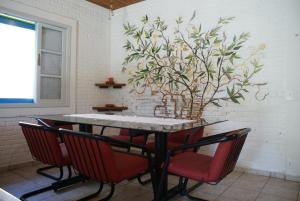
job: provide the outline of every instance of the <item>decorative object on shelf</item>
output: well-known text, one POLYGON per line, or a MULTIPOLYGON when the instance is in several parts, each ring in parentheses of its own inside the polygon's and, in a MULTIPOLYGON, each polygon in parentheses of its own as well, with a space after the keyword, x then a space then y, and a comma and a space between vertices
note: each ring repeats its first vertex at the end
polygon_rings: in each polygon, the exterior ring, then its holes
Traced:
MULTIPOLYGON (((96 106, 91 109, 96 110, 99 112, 106 111, 121 111, 126 110, 129 108, 125 106, 116 106, 115 104, 105 104, 105 106, 96 106)), ((123 83, 115 83, 113 77, 111 76, 110 75, 105 83, 96 83, 95 86, 98 86, 100 88, 107 88, 111 87, 116 88, 121 88, 127 84, 123 83)), ((112 113, 105 113, 108 114, 114 114, 112 113)), ((121 104, 123 105, 123 103, 121 104)))
POLYGON ((106 84, 111 85, 113 85, 115 83, 113 77, 109 76, 106 82, 106 84))
POLYGON ((116 106, 113 104, 107 104, 104 106, 96 106, 91 109, 96 110, 99 112, 104 111, 121 111, 126 110, 129 108, 125 106, 116 106))
POLYGON ((224 26, 232 21, 234 17, 226 18, 220 18, 216 25, 212 28, 205 31, 200 24, 196 26, 192 22, 196 16, 195 11, 188 24, 185 24, 182 17, 177 18, 174 35, 170 36, 166 35, 171 32, 167 24, 159 17, 153 20, 149 20, 148 16, 144 16, 141 21, 142 26, 131 25, 130 23, 124 24, 125 34, 128 39, 124 47, 128 53, 123 64, 123 71, 127 72, 129 76, 128 82, 134 87, 132 91, 142 95, 149 88, 153 96, 157 96, 161 98, 161 104, 157 105, 154 110, 154 116, 163 116, 176 118, 199 119, 207 106, 211 105, 222 107, 223 103, 229 101, 235 103, 239 103, 245 99, 245 95, 250 88, 256 87, 255 99, 262 100, 269 94, 262 92, 262 86, 267 84, 254 81, 256 74, 260 72, 263 66, 260 62, 263 52, 265 48, 265 44, 247 49, 243 48, 250 36, 250 33, 242 33, 238 35, 228 34, 224 31, 224 26))

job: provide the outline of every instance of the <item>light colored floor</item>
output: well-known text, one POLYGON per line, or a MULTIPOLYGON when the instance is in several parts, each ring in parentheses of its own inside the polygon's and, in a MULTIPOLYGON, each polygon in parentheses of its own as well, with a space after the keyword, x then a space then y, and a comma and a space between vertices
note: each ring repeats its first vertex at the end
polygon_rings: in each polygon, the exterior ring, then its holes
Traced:
MULTIPOLYGON (((196 189, 192 194, 208 200, 225 201, 300 201, 300 187, 299 183, 273 178, 238 172, 233 172, 217 185, 214 186, 205 184, 196 189)), ((18 197, 24 193, 47 185, 51 183, 51 180, 36 174, 35 171, 39 166, 32 166, 2 173, 0 173, 0 187, 18 197)), ((29 198, 28 201, 69 201, 78 199, 96 191, 98 186, 96 182, 88 181, 90 182, 81 183, 65 190, 56 193, 52 191, 47 192, 34 197, 29 198)), ((114 195, 111 201, 148 201, 153 200, 151 184, 142 186, 135 180, 119 183, 116 187, 114 195)), ((170 186, 177 184, 178 178, 170 175, 169 182, 170 186)), ((99 200, 109 190, 106 187, 99 196, 98 198, 91 200, 99 200)), ((179 196, 172 199, 173 201, 188 200, 185 198, 179 196)))

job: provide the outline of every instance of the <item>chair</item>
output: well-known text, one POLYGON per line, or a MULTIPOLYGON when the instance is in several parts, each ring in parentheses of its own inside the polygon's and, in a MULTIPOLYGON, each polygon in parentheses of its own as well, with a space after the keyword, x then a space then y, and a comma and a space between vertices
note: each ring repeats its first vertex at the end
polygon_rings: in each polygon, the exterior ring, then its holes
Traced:
MULTIPOLYGON (((168 135, 168 150, 176 148, 188 143, 194 143, 196 142, 203 137, 204 127, 200 127, 200 128, 190 130, 186 130, 173 133, 168 135)), ((146 147, 152 152, 156 151, 155 150, 155 142, 150 142, 146 144, 146 147)), ((140 175, 138 178, 138 182, 143 185, 147 184, 152 180, 148 179, 147 179, 143 181, 142 178, 145 175, 140 175)))
MULTIPOLYGON (((69 173, 67 178, 71 178, 71 169, 70 167, 71 163, 67 152, 64 143, 60 143, 58 137, 58 130, 50 128, 40 125, 22 122, 18 123, 21 127, 25 138, 30 150, 31 154, 34 159, 43 163, 49 165, 56 167, 60 169, 60 177, 56 178, 52 176, 55 180, 60 180, 63 176, 63 166, 67 166, 69 173)), ((31 196, 53 189, 52 185, 29 193, 24 194, 20 199, 23 200, 31 196)))
MULTIPOLYGON (((66 123, 62 123, 56 122, 52 120, 42 119, 36 118, 38 124, 50 128, 50 127, 58 129, 60 128, 64 128, 67 129, 72 130, 73 128, 72 124, 66 123)), ((60 168, 60 175, 57 177, 55 177, 51 175, 44 172, 46 170, 52 169, 57 167, 54 165, 48 165, 48 166, 40 168, 39 167, 36 171, 38 175, 39 174, 48 178, 58 181, 62 179, 63 175, 63 170, 64 169, 60 168)), ((59 134, 57 134, 57 137, 60 143, 63 143, 63 141, 59 134)), ((60 145, 65 149, 63 144, 60 145)))
POLYGON ((168 152, 168 155, 166 161, 163 166, 163 175, 158 188, 158 192, 157 196, 161 198, 163 182, 166 174, 171 173, 180 176, 178 188, 178 192, 192 200, 199 200, 203 201, 203 199, 197 198, 190 195, 189 196, 187 188, 188 179, 196 180, 202 183, 216 184, 233 171, 246 138, 251 129, 246 128, 203 138, 196 143, 184 145, 176 148, 168 152), (196 149, 202 146, 210 145, 210 144, 219 143, 219 144, 213 156, 210 156, 193 152, 181 152, 187 149, 196 149))
POLYGON ((131 143, 117 140, 104 136, 81 132, 76 132, 64 129, 60 129, 60 132, 63 136, 73 167, 81 174, 100 183, 98 191, 79 200, 86 200, 97 196, 101 191, 103 187, 103 184, 110 184, 111 189, 109 194, 101 200, 108 200, 114 194, 114 185, 124 180, 133 178, 142 173, 149 171, 151 162, 151 154, 145 147, 131 143), (147 154, 148 158, 143 156, 125 152, 113 151, 110 144, 117 144, 124 147, 135 147, 144 150, 147 154))
MULTIPOLYGON (((139 133, 141 132, 137 130, 133 130, 122 128, 121 127, 119 135, 111 136, 110 137, 117 140, 130 142, 131 143, 142 145, 145 145, 148 138, 148 135, 152 133, 147 132, 139 133)), ((104 125, 101 130, 100 135, 103 135, 105 127, 104 125)), ((127 151, 130 152, 130 147, 127 147, 127 151)), ((117 146, 119 145, 114 145, 117 146)))
POLYGON ((38 124, 46 126, 50 126, 56 128, 62 128, 66 129, 73 130, 73 124, 69 123, 66 123, 56 122, 52 120, 45 119, 41 119, 37 118, 36 121, 37 119, 38 124))
MULTIPOLYGON (((168 135, 168 149, 170 150, 188 143, 194 143, 196 142, 203 137, 204 127, 202 127, 192 130, 188 130, 176 132, 168 135)), ((146 146, 150 151, 154 152, 155 148, 155 142, 150 142, 146 144, 146 146)))
POLYGON ((147 140, 147 136, 149 135, 143 134, 142 135, 137 133, 133 134, 129 134, 129 129, 120 129, 120 134, 117 136, 112 136, 113 139, 120 140, 128 141, 133 143, 138 144, 145 145, 147 140))

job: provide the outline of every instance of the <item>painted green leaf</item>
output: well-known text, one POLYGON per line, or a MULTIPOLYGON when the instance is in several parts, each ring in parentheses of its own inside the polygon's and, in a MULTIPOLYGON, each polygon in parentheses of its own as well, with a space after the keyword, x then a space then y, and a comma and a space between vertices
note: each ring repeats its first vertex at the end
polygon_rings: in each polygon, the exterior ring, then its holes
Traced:
POLYGON ((196 11, 194 11, 192 17, 190 19, 190 23, 196 16, 196 11))
POLYGON ((213 104, 218 107, 222 107, 219 103, 215 102, 210 102, 213 104))

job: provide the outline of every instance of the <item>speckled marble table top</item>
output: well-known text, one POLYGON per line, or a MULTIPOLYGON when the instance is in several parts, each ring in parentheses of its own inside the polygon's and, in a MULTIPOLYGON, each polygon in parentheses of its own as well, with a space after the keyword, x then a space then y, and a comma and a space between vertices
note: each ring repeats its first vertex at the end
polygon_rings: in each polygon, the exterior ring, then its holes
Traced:
POLYGON ((177 119, 165 118, 150 117, 138 116, 118 115, 96 114, 70 114, 68 115, 53 115, 37 116, 33 116, 33 118, 47 119, 61 122, 65 122, 82 124, 102 126, 117 128, 124 128, 156 132, 169 133, 201 127, 223 122, 227 120, 205 118, 198 120, 177 119))

